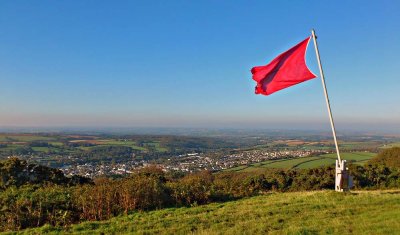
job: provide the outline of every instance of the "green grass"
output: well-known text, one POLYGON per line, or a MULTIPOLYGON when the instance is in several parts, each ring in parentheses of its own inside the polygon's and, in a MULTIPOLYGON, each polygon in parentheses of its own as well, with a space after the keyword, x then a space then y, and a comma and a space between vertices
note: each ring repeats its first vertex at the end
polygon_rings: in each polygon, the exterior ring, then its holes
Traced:
POLYGON ((0 141, 6 141, 10 140, 8 138, 12 139, 17 142, 23 142, 40 141, 49 141, 54 139, 54 138, 43 136, 35 135, 11 134, 0 134, 0 141))
POLYGON ((21 145, 17 144, 19 145, 15 144, 11 144, 7 145, 7 147, 3 148, 0 149, 1 150, 15 150, 17 148, 22 147, 25 145, 21 145))
MULTIPOLYGON (((304 141, 304 143, 294 144, 290 144, 290 142, 285 142, 288 146, 284 148, 291 149, 298 149, 300 148, 306 150, 330 150, 335 147, 333 142, 312 142, 304 141)), ((339 145, 340 149, 348 151, 355 150, 359 150, 367 148, 376 148, 380 146, 382 142, 374 141, 348 141, 344 142, 339 142, 339 145)), ((262 148, 275 147, 280 144, 282 144, 282 142, 278 143, 266 145, 258 145, 254 148, 262 148)))
MULTIPOLYGON (((17 147, 26 146, 29 142, 36 141, 43 141, 47 142, 53 146, 50 147, 32 147, 33 150, 37 152, 47 153, 49 151, 56 152, 56 153, 60 152, 60 149, 64 144, 55 138, 51 137, 35 135, 17 134, 0 134, 0 142, 5 142, 8 146, 4 148, 0 148, 0 153, 5 152, 16 149, 17 147), (20 143, 11 143, 13 142, 22 142, 20 143)), ((136 142, 131 140, 105 139, 97 139, 94 146, 81 146, 75 148, 78 150, 88 151, 99 146, 124 146, 129 147, 135 150, 142 151, 149 151, 150 147, 153 151, 160 152, 168 152, 168 148, 160 146, 160 142, 156 141, 148 142, 144 143, 143 146, 138 146, 136 142)), ((76 151, 72 150, 64 150, 64 152, 68 152, 72 153, 76 151)))
POLYGON ((387 149, 385 148, 399 147, 400 147, 400 142, 397 142, 393 143, 387 144, 381 147, 382 148, 387 149))
POLYGON ((331 191, 298 192, 290 193, 276 193, 223 203, 217 203, 189 208, 173 208, 147 212, 138 212, 125 216, 117 217, 107 221, 93 222, 86 222, 66 228, 47 226, 35 229, 25 230, 20 234, 41 234, 45 233, 56 234, 102 234, 209 234, 352 234, 400 234, 400 191, 396 191, 365 191, 349 193, 338 193, 331 191))
POLYGON ((372 141, 358 142, 354 142, 351 141, 347 142, 343 142, 339 143, 339 148, 345 150, 350 150, 364 148, 370 148, 377 147, 381 144, 378 142, 372 141))
POLYGON ((54 146, 63 146, 64 144, 62 142, 54 141, 55 142, 52 141, 48 143, 54 146))
MULTIPOLYGON (((306 157, 302 158, 288 159, 276 160, 262 162, 258 167, 255 168, 282 168, 286 169, 293 168, 294 166, 310 160, 314 159, 314 157, 306 157)), ((248 168, 244 169, 244 171, 249 171, 253 170, 251 168, 253 167, 248 168)))
POLYGON ((143 151, 147 150, 146 144, 148 146, 154 146, 155 150, 159 152, 167 152, 168 150, 169 149, 160 146, 159 142, 150 142, 144 143, 144 147, 138 146, 137 147, 137 143, 134 141, 126 140, 128 141, 110 140, 105 140, 100 142, 103 145, 110 145, 117 146, 115 145, 121 146, 125 146, 130 147, 133 149, 143 151))
MULTIPOLYGON (((269 160, 258 163, 256 163, 246 166, 240 166, 226 170, 229 171, 235 171, 242 172, 255 171, 262 170, 266 168, 274 168, 289 169, 294 168, 303 169, 316 168, 322 166, 331 165, 335 164, 336 154, 332 153, 333 154, 325 154, 318 156, 306 157, 289 159, 269 160)), ((341 158, 347 160, 356 164, 363 164, 376 155, 375 153, 365 152, 352 152, 350 153, 341 153, 341 158)))
POLYGON ((51 148, 47 147, 32 147, 33 150, 37 152, 46 152, 51 148))
POLYGON ((133 149, 143 151, 147 149, 144 147, 137 146, 135 141, 129 141, 131 140, 123 141, 114 140, 110 139, 112 140, 107 140, 101 141, 101 145, 119 146, 124 146, 131 147, 133 149))
POLYGON ((134 141, 129 141, 131 140, 123 141, 122 141, 110 139, 111 140, 100 140, 98 141, 102 143, 100 144, 113 145, 120 145, 127 146, 134 145, 137 143, 134 141))
POLYGON ((55 147, 32 147, 32 149, 36 152, 42 152, 47 153, 49 151, 56 152, 56 153, 60 152, 60 149, 55 147))
MULTIPOLYGON (((330 165, 335 164, 335 160, 337 159, 337 155, 335 154, 324 154, 308 161, 306 161, 298 165, 296 165, 293 167, 303 169, 314 168, 325 165, 330 165)), ((356 152, 352 153, 341 153, 341 157, 346 160, 350 162, 352 162, 356 164, 363 164, 370 159, 376 155, 375 153, 363 152, 356 152)))
POLYGON ((154 146, 156 150, 156 151, 161 152, 167 152, 168 150, 167 148, 163 147, 161 147, 159 142, 150 142, 145 144, 149 145, 154 146))

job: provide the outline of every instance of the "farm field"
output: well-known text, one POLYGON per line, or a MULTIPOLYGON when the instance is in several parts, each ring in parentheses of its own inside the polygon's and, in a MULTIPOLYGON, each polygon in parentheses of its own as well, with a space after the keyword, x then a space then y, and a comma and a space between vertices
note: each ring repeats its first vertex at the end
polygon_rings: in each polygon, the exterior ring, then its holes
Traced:
POLYGON ((347 193, 337 193, 333 191, 324 191, 281 193, 275 193, 222 203, 215 203, 187 208, 172 208, 147 212, 138 212, 125 216, 117 217, 106 221, 86 222, 66 228, 47 226, 41 228, 31 229, 19 232, 5 233, 9 234, 145 234, 288 234, 400 234, 400 191, 362 191, 347 193))
MULTIPOLYGON (((167 152, 168 148, 161 146, 159 141, 153 141, 143 142, 139 144, 135 141, 131 140, 127 140, 115 139, 111 138, 103 139, 97 136, 91 136, 67 135, 63 135, 45 136, 38 134, 0 134, 0 144, 5 144, 5 147, 0 148, 0 152, 5 151, 13 150, 28 145, 33 142, 37 142, 48 143, 49 146, 36 146, 32 148, 35 152, 41 153, 40 152, 46 153, 50 151, 56 153, 61 151, 57 148, 62 148, 66 143, 70 143, 84 145, 74 148, 77 150, 82 150, 86 151, 91 149, 97 146, 123 146, 132 148, 133 150, 144 151, 148 151, 149 148, 151 148, 155 151, 160 152, 167 152)), ((69 151, 64 149, 64 151, 71 152, 75 149, 69 149, 69 151)))
POLYGON ((64 165, 75 164, 76 161, 97 162, 109 162, 113 160, 119 162, 131 160, 133 155, 138 159, 143 159, 144 156, 149 157, 153 156, 158 157, 167 154, 171 151, 176 151, 168 146, 170 139, 150 136, 130 136, 96 135, 76 135, 57 133, 40 133, 36 134, 22 133, 0 133, 0 160, 12 156, 16 156, 36 161, 44 165, 55 167, 61 167, 64 165))
MULTIPOLYGON (((257 149, 261 150, 266 148, 279 149, 283 148, 289 150, 331 150, 335 148, 333 141, 325 141, 327 140, 320 141, 316 141, 286 140, 276 140, 278 141, 273 141, 267 144, 261 144, 250 147, 247 150, 257 149)), ((373 149, 388 148, 396 146, 400 146, 400 142, 395 142, 388 144, 384 145, 383 141, 375 140, 371 140, 367 141, 339 141, 339 148, 343 151, 373 151, 373 149)))
POLYGON ((0 134, 0 142, 21 142, 40 141, 49 141, 54 140, 54 138, 45 136, 28 134, 0 134))
MULTIPOLYGON (((226 170, 229 171, 236 171, 241 172, 262 170, 266 168, 276 168, 289 169, 294 168, 303 169, 314 168, 327 165, 331 165, 335 164, 336 156, 335 152, 330 154, 324 154, 319 156, 315 156, 298 158, 286 159, 270 160, 245 166, 240 166, 226 170)), ((363 164, 370 159, 376 155, 375 153, 365 152, 353 152, 349 153, 341 153, 341 157, 349 162, 356 164, 363 164)))
POLYGON ((385 149, 388 148, 396 147, 400 147, 400 142, 393 142, 395 143, 386 144, 381 147, 381 148, 385 149))

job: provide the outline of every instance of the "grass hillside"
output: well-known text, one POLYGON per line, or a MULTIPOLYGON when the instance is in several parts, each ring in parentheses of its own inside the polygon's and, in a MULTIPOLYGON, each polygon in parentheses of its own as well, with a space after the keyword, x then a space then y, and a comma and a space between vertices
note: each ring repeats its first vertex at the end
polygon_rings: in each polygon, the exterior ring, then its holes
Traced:
POLYGON ((394 147, 390 149, 385 149, 385 150, 379 153, 377 157, 371 160, 371 163, 384 165, 388 167, 400 168, 400 147, 394 147))
POLYGON ((400 142, 393 142, 395 143, 384 144, 381 148, 385 149, 390 148, 396 147, 400 147, 400 142))
MULTIPOLYGON (((233 171, 244 172, 262 170, 266 168, 275 168, 290 169, 294 168, 301 169, 307 169, 319 167, 329 165, 334 165, 337 158, 337 156, 334 152, 330 154, 325 154, 317 156, 304 157, 300 158, 285 159, 271 160, 263 161, 263 162, 240 166, 233 168, 228 169, 225 171, 233 171)), ((375 153, 367 152, 352 152, 350 153, 341 153, 342 160, 343 159, 356 164, 362 165, 377 155, 375 153)))
POLYGON ((184 234, 192 233, 197 234, 326 234, 400 234, 400 191, 363 191, 344 194, 331 191, 314 191, 312 192, 275 193, 223 203, 216 203, 188 208, 173 208, 147 212, 139 212, 126 216, 117 217, 107 221, 81 223, 65 229, 48 226, 24 231, 20 234, 66 233, 71 234, 184 234))

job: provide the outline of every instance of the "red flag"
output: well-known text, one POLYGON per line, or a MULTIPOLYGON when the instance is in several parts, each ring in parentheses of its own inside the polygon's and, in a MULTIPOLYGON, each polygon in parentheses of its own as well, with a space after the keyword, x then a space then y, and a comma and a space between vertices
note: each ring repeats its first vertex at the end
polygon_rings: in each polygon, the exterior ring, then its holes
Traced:
POLYGON ((311 37, 307 38, 287 51, 281 54, 265 66, 258 66, 251 69, 253 75, 253 79, 258 83, 255 89, 255 93, 258 94, 269 95, 277 91, 317 77, 308 68, 305 61, 305 55, 307 47, 311 37))

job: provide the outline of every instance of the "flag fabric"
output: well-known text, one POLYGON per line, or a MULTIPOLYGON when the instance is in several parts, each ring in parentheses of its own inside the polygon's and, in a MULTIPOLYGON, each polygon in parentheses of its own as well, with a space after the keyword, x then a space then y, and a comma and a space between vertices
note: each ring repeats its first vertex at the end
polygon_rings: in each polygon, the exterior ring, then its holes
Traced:
POLYGON ((256 95, 257 94, 269 95, 275 92, 311 79, 316 78, 316 75, 311 72, 308 68, 305 60, 306 50, 311 37, 309 37, 304 40, 287 51, 281 54, 265 66, 257 66, 252 68, 251 70, 253 77, 252 77, 257 83, 255 90, 256 95))

